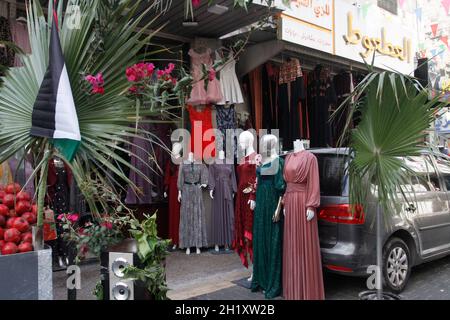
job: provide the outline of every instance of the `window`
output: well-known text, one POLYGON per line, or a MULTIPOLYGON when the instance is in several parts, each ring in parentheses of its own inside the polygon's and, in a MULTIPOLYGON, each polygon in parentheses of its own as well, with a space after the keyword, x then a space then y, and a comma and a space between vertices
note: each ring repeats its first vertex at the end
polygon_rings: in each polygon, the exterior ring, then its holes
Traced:
POLYGON ((409 168, 417 174, 411 178, 413 179, 410 182, 410 186, 404 185, 404 191, 409 192, 415 192, 440 191, 440 185, 438 176, 431 161, 428 156, 419 156, 415 157, 407 157, 405 161, 409 168))
POLYGON ((397 9, 398 7, 397 0, 377 0, 377 6, 385 10, 386 10, 391 13, 397 15, 397 9))
POLYGON ((438 170, 444 181, 446 188, 447 191, 450 191, 450 159, 438 156, 435 157, 438 170))
POLYGON ((318 161, 320 181, 320 187, 321 195, 326 196, 342 196, 344 191, 345 183, 345 168, 347 160, 347 157, 343 155, 331 154, 316 154, 318 161))

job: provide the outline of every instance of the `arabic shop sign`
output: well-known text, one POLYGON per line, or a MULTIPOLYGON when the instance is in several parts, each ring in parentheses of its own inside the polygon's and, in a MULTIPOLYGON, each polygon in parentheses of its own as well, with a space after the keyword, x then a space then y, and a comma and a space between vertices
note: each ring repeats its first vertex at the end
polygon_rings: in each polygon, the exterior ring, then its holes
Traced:
POLYGON ((361 44, 364 49, 360 54, 364 59, 372 58, 374 52, 377 52, 383 55, 399 59, 402 61, 407 60, 409 64, 412 58, 411 47, 411 39, 407 38, 403 38, 403 46, 393 44, 387 41, 386 36, 386 29, 382 27, 381 30, 381 37, 370 37, 364 34, 358 29, 353 26, 353 16, 352 12, 348 12, 347 17, 347 34, 343 36, 344 39, 347 45, 356 45, 361 44))
POLYGON ((278 36, 279 39, 322 51, 333 54, 333 4, 334 0, 292 0, 289 8, 284 6, 281 0, 276 0, 277 7, 284 10, 279 21, 278 36))
POLYGON ((384 69, 393 69, 403 73, 411 73, 414 69, 415 39, 411 38, 411 32, 394 19, 387 19, 385 14, 376 6, 368 12, 364 13, 356 7, 342 0, 336 0, 335 5, 335 54, 359 62, 364 62, 364 59, 371 64, 373 55, 375 52, 375 66, 384 69))

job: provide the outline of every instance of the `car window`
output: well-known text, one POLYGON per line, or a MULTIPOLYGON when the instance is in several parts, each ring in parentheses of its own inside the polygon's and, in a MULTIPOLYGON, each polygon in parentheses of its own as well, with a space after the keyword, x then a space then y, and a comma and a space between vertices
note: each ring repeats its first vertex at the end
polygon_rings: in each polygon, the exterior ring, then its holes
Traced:
POLYGON ((436 163, 439 173, 441 176, 443 180, 446 187, 446 190, 450 191, 450 159, 444 157, 436 156, 435 159, 436 159, 436 163))
POLYGON ((415 174, 408 183, 402 186, 402 189, 406 192, 418 192, 416 193, 431 191, 440 191, 440 185, 438 176, 435 170, 430 158, 427 156, 416 156, 412 157, 406 157, 404 160, 407 165, 415 174))
POLYGON ((343 195, 345 184, 345 168, 347 160, 347 156, 335 154, 316 154, 318 161, 319 170, 320 186, 320 191, 322 196, 339 196, 343 195))

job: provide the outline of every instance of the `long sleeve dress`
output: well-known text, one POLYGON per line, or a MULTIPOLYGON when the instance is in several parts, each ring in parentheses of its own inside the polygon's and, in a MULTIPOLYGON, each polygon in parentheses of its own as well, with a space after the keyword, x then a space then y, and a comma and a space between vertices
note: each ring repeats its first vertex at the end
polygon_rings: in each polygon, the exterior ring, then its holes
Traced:
POLYGON ((284 194, 285 184, 283 177, 283 170, 284 160, 278 157, 276 159, 257 168, 257 180, 256 205, 254 213, 253 228, 253 275, 251 287, 252 291, 256 291, 262 288, 265 292, 265 297, 268 299, 274 298, 282 293, 282 244, 283 222, 281 218, 278 222, 273 222, 273 217, 277 207, 280 197, 284 194))
POLYGON ((317 222, 317 213, 311 221, 307 221, 306 216, 307 208, 317 208, 320 204, 320 191, 318 165, 317 158, 307 150, 288 155, 284 169, 284 178, 287 184, 284 200, 285 215, 283 247, 283 295, 286 300, 319 300, 324 299, 324 292, 321 259, 317 222))
POLYGON ((210 190, 214 191, 214 197, 212 205, 212 230, 211 241, 216 245, 226 245, 231 246, 234 234, 234 200, 233 195, 237 190, 237 186, 234 167, 234 164, 226 164, 214 163, 209 166, 209 186, 210 190))
POLYGON ((168 194, 169 218, 169 237, 172 241, 173 246, 179 244, 179 236, 180 214, 180 204, 178 201, 178 186, 177 188, 178 178, 179 166, 175 164, 168 160, 165 170, 164 181, 165 192, 169 193, 168 194))
POLYGON ((199 248, 207 246, 207 236, 206 227, 205 210, 202 198, 202 193, 201 184, 208 184, 208 170, 205 164, 201 163, 184 163, 180 166, 178 178, 178 189, 182 191, 180 217, 179 244, 180 248, 186 248, 195 247, 199 248))
POLYGON ((243 158, 243 159, 237 168, 238 184, 235 207, 235 225, 233 247, 240 257, 243 265, 248 269, 249 261, 253 261, 253 250, 252 246, 253 234, 253 213, 248 202, 250 200, 255 200, 256 190, 256 166, 255 159, 256 153, 253 153, 243 158))

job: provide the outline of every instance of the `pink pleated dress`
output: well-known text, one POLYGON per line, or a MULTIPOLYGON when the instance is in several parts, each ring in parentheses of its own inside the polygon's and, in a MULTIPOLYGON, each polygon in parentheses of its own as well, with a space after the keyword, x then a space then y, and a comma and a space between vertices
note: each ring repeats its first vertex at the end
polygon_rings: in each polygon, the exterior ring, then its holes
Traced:
POLYGON ((323 281, 321 257, 316 214, 310 222, 306 220, 306 211, 308 207, 317 208, 320 204, 320 191, 318 165, 317 158, 307 150, 287 155, 284 168, 284 178, 287 184, 284 199, 285 214, 283 244, 283 295, 286 300, 321 300, 325 299, 323 281))
POLYGON ((212 68, 213 62, 211 56, 211 50, 208 48, 205 52, 200 54, 196 52, 192 49, 189 50, 189 54, 191 58, 191 73, 194 81, 190 95, 187 103, 193 105, 216 104, 222 100, 223 98, 219 80, 215 77, 212 81, 208 81, 208 85, 205 90, 205 81, 201 80, 203 75, 202 69, 202 65, 205 64, 208 71, 211 66, 212 68))

